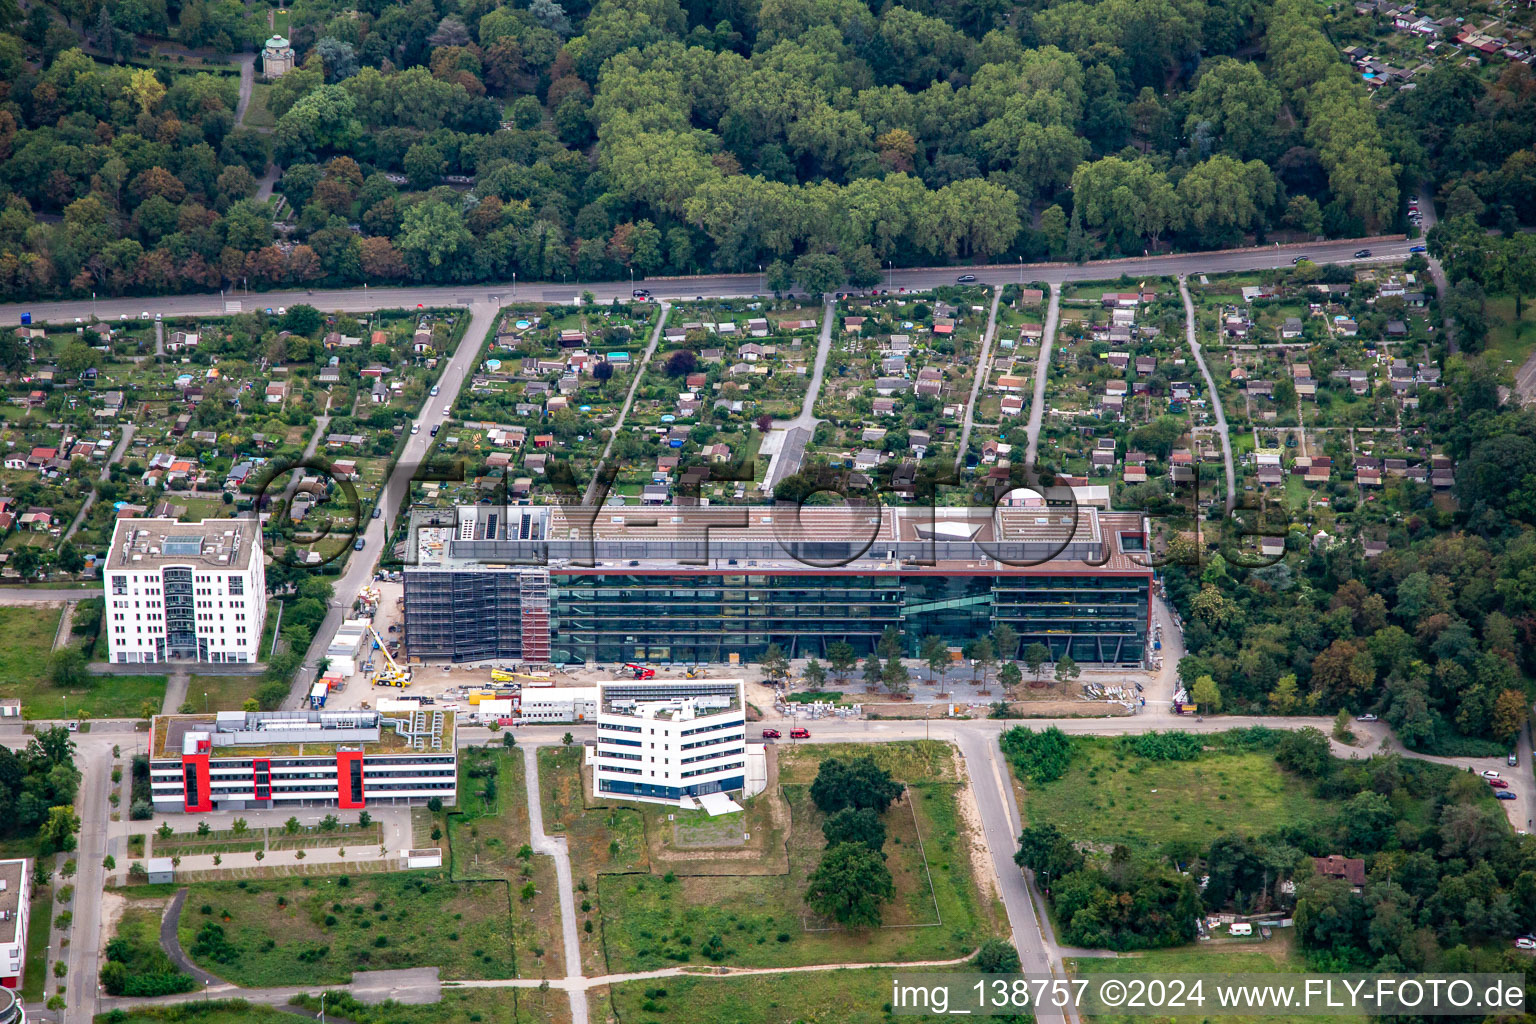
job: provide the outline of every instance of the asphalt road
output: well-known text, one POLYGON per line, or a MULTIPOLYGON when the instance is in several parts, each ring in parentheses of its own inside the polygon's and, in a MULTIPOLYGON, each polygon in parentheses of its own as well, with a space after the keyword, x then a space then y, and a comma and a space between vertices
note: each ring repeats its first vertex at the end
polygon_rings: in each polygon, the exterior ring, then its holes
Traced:
MULTIPOLYGON (((308 303, 327 311, 366 312, 382 309, 506 304, 519 296, 541 302, 547 294, 567 300, 589 290, 600 303, 631 295, 629 282, 573 282, 556 286, 549 283, 522 282, 453 286, 359 288, 315 291, 223 292, 144 298, 97 298, 94 308, 102 319, 131 318, 146 310, 167 317, 224 314, 224 300, 240 301, 246 311, 308 303)), ((914 268, 893 271, 889 276, 890 287, 922 290, 953 282, 958 272, 973 273, 981 284, 1004 284, 1025 280, 1053 283, 1109 279, 1121 276, 1177 276, 1181 274, 1231 272, 1289 266, 1296 255, 1306 255, 1316 262, 1350 263, 1357 248, 1370 247, 1378 258, 1406 256, 1411 243, 1399 235, 1318 243, 1167 255, 1072 264, 1033 264, 1005 266, 914 268)), ((748 296, 759 293, 757 274, 716 275, 647 280, 646 287, 659 299, 748 296)), ((18 323, 21 312, 30 312, 36 322, 65 323, 92 317, 92 299, 73 299, 56 302, 11 303, 0 305, 0 323, 18 323)))

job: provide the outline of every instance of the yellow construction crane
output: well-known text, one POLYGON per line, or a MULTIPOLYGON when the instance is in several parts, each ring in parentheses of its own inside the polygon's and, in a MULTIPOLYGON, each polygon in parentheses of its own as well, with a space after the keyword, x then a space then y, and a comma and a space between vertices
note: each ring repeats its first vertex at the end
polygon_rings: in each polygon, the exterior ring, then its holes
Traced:
POLYGON ((412 670, 408 667, 401 667, 388 652, 385 642, 371 625, 367 628, 385 662, 385 668, 374 674, 371 681, 373 685, 381 685, 405 688, 411 682, 412 670))

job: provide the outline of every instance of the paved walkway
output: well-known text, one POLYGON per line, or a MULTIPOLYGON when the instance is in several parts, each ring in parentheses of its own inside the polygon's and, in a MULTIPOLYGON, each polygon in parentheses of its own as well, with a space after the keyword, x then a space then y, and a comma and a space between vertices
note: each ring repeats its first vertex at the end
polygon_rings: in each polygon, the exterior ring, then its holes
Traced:
MULTIPOLYGON (((136 431, 136 425, 130 421, 121 427, 121 437, 98 475, 98 481, 103 483, 109 481, 111 467, 118 463, 136 431)), ((85 498, 80 509, 62 539, 66 543, 73 537, 83 524, 98 496, 98 490, 94 487, 85 498)))
POLYGON ((1208 386, 1217 427, 1221 439, 1226 479, 1226 493, 1225 508, 1229 515, 1236 505, 1236 483, 1235 468, 1228 426, 1215 380, 1204 359, 1197 337, 1195 312, 1185 276, 1181 275, 1177 279, 1186 314, 1186 340, 1198 367, 1208 386))
POLYGON ((981 393, 987 382, 991 349, 994 342, 996 320, 1003 286, 994 286, 992 303, 982 341, 982 347, 976 368, 974 381, 964 418, 954 465, 957 474, 963 464, 973 423, 975 409, 981 393))
POLYGON ((609 436, 587 489, 584 500, 589 506, 594 500, 616 437, 622 428, 630 410, 643 375, 657 347, 671 307, 668 302, 661 302, 657 319, 646 348, 638 365, 633 368, 633 376, 618 417, 609 432, 609 436))
POLYGON ((761 487, 770 494, 778 482, 798 471, 803 460, 805 449, 812 440, 816 426, 821 421, 814 416, 814 408, 823 384, 825 368, 830 353, 835 307, 835 297, 825 295, 817 347, 807 388, 800 411, 793 419, 774 421, 769 438, 763 444, 773 453, 761 487))
POLYGON ((159 939, 162 950, 178 969, 194 978, 199 984, 208 987, 214 985, 228 985, 223 979, 198 967, 185 952, 179 940, 178 927, 188 893, 187 888, 180 888, 168 903, 162 916, 159 939))
POLYGON ((169 673, 166 690, 163 700, 161 713, 165 715, 176 714, 182 705, 187 701, 190 682, 190 672, 184 667, 178 667, 169 673))
POLYGON ((535 852, 552 856, 555 862, 562 924, 566 976, 562 985, 569 992, 572 1024, 588 1024, 588 1009, 585 980, 582 976, 582 960, 574 896, 574 886, 567 842, 564 837, 553 838, 544 833, 536 746, 529 744, 520 744, 525 760, 526 785, 532 843, 535 852))
POLYGON ((235 124, 242 127, 253 92, 255 53, 239 54, 236 59, 240 66, 239 94, 235 114, 235 124))

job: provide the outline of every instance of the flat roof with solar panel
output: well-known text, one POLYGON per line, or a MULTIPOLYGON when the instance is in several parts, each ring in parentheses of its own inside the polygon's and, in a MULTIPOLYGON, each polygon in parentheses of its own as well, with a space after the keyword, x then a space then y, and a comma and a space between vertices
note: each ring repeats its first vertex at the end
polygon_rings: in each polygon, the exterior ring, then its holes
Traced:
POLYGON ((409 545, 414 550, 413 569, 454 571, 540 566, 567 573, 595 569, 709 569, 732 572, 820 568, 859 572, 878 570, 1028 572, 1049 565, 1052 569, 1145 574, 1152 571, 1144 557, 1146 524, 1141 513, 1052 505, 1035 495, 992 507, 928 507, 863 505, 799 506, 792 504, 761 506, 533 506, 503 510, 484 506, 421 510, 413 515, 409 545))
POLYGON ((259 524, 253 519, 207 519, 194 523, 181 522, 166 518, 127 518, 117 520, 109 550, 106 569, 157 569, 169 565, 188 565, 195 568, 235 570, 249 568, 254 552, 260 552, 259 524))

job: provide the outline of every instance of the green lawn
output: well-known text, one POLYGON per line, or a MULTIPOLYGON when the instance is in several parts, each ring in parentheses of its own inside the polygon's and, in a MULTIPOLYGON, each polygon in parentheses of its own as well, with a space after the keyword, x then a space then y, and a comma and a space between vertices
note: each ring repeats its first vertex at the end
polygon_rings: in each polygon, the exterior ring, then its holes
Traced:
MULTIPOLYGON (((403 1005, 388 1002, 373 1007, 352 1002, 344 993, 329 993, 325 1005, 326 1011, 357 1024, 528 1024, 566 1024, 570 1019, 568 995, 556 988, 545 992, 530 988, 508 989, 443 990, 441 1002, 424 1005, 403 1005)), ((293 1005, 303 1007, 318 1016, 319 996, 312 995, 293 1000, 293 1005)), ((297 1019, 290 1015, 271 1024, 292 1024, 297 1019)), ((593 1020, 604 1019, 594 1013, 593 1020)), ((264 1018, 256 1024, 267 1024, 264 1018)))
POLYGON ((187 699, 201 713, 205 707, 210 711, 231 710, 240 710, 244 701, 255 696, 256 691, 265 683, 261 675, 222 675, 216 676, 194 675, 189 680, 187 699))
POLYGON ((341 877, 295 878, 228 883, 193 884, 178 931, 181 943, 198 965, 236 984, 250 987, 346 983, 353 971, 439 965, 444 978, 508 977, 512 975, 507 885, 499 882, 454 883, 435 871, 354 877, 343 887, 341 877), (221 927, 229 949, 224 961, 197 948, 199 933, 208 926, 221 927))
MULTIPOLYGON (((1167 980, 1181 975, 1243 973, 1302 973, 1308 970, 1306 963, 1292 948, 1292 936, 1284 929, 1276 929, 1274 938, 1267 942, 1242 943, 1229 946, 1192 946, 1105 958, 1076 958, 1067 960, 1068 971, 1075 976, 1099 975, 1138 976, 1167 980)), ((1200 1024, 1209 1019, 1241 1024, 1277 1024, 1289 1018, 1278 1016, 1211 1015, 1208 1008, 1204 1014, 1158 1016, 1157 1020, 1169 1024, 1200 1024)), ((1140 1024, 1149 1018, 1120 1015, 1098 1015, 1083 1018, 1096 1024, 1140 1024)), ((1305 1018, 1320 1024, 1342 1024, 1366 1019, 1363 1015, 1318 1016, 1305 1018)))
POLYGON ((270 128, 275 126, 276 120, 269 107, 271 84, 262 82, 254 82, 243 125, 252 128, 270 128))
POLYGON ((558 888, 553 859, 545 854, 522 858, 518 851, 532 839, 527 808, 526 774, 522 752, 514 749, 483 753, 477 750, 465 751, 460 761, 458 809, 447 817, 453 879, 504 879, 511 884, 515 905, 511 917, 514 959, 521 975, 560 977, 564 972, 558 888), (485 778, 471 777, 468 773, 478 759, 497 765, 495 792, 491 801, 484 800, 485 778), (531 882, 536 893, 529 899, 522 898, 524 886, 531 882))
POLYGON ((22 997, 29 1003, 37 1003, 46 998, 47 969, 47 953, 51 939, 52 917, 52 890, 44 890, 34 896, 30 904, 30 926, 27 937, 26 957, 23 973, 22 997))
POLYGON ((1193 840, 1204 845, 1222 831, 1256 836, 1289 823, 1328 817, 1335 813, 1330 804, 1311 795, 1311 786, 1279 769, 1269 751, 1208 753, 1193 762, 1153 761, 1121 753, 1111 738, 1075 737, 1072 764, 1062 778, 1046 784, 1027 784, 1026 821, 1054 824, 1076 842, 1121 843, 1152 850, 1171 840, 1193 840))
POLYGON ((137 716, 144 701, 152 701, 158 713, 165 692, 165 676, 129 676, 91 677, 86 686, 68 689, 57 688, 48 680, 48 662, 62 612, 60 608, 28 606, 0 606, 0 634, 8 639, 0 649, 0 696, 20 698, 24 718, 48 720, 79 717, 82 712, 92 718, 137 716))
POLYGON ((601 874, 598 888, 609 968, 616 972, 651 969, 682 962, 759 966, 783 966, 818 963, 936 959, 963 956, 992 932, 990 920, 976 890, 955 807, 957 786, 929 783, 910 786, 910 800, 896 804, 884 815, 889 835, 885 851, 896 889, 895 898, 883 906, 885 927, 852 932, 820 919, 803 905, 802 894, 825 844, 820 831, 821 816, 802 785, 784 787, 791 814, 788 874, 775 875, 682 875, 658 878, 653 874, 601 874))
POLYGON ((1536 349, 1536 309, 1531 308, 1536 304, 1536 297, 1527 297, 1524 303, 1522 320, 1516 321, 1514 317, 1514 300, 1512 296, 1502 296, 1488 301, 1488 310, 1494 325, 1490 328, 1486 341, 1486 351, 1501 364, 1507 359, 1512 365, 1508 368, 1515 371, 1536 349))
POLYGON ((137 1006, 130 1010, 119 1010, 95 1016, 95 1024, 161 1024, 165 1022, 184 1022, 188 1024, 293 1024, 296 1019, 293 1014, 258 1004, 249 1004, 242 1000, 220 1000, 209 1002, 190 1002, 176 1005, 158 1006, 137 1006))
MULTIPOLYGON (((752 975, 727 978, 679 977, 625 983, 609 988, 617 1020, 629 1022, 680 1024, 795 1024, 812 1021, 846 1024, 887 1024, 892 1020, 919 1022, 944 1019, 934 1015, 891 1017, 884 1009, 891 999, 891 970, 870 969, 854 971, 832 971, 786 975, 752 975)), ((943 968, 925 968, 922 973, 942 973, 943 968)))

